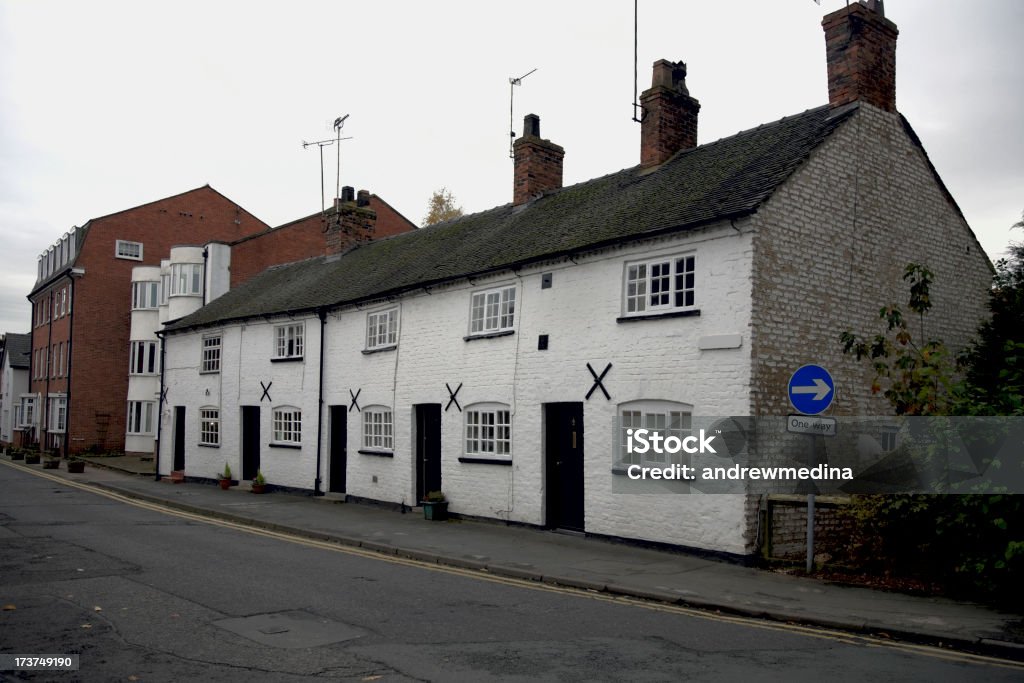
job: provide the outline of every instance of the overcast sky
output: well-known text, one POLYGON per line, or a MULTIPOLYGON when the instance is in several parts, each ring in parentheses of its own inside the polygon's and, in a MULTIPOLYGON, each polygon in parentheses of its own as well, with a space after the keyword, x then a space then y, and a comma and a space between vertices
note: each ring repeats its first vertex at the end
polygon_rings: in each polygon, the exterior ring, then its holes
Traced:
MULTIPOLYGON (((74 224, 208 184, 273 226, 320 210, 320 156, 315 146, 304 150, 301 142, 332 138, 334 118, 347 114, 341 151, 341 184, 375 192, 418 225, 433 191, 446 185, 469 214, 512 200, 512 161, 508 158, 510 78, 538 69, 515 89, 515 134, 527 112, 541 116, 541 135, 565 147, 566 186, 639 163, 639 125, 633 122, 633 1, 523 0, 504 4, 463 1, 198 2, 0 1, 0 331, 25 332, 31 321, 26 295, 34 285, 38 255, 74 224)), ((1024 232, 1009 230, 1024 208, 1024 131, 1022 125, 1024 3, 1014 0, 888 0, 885 13, 900 29, 897 54, 897 106, 917 130, 933 162, 993 261, 1024 232)), ((686 60, 690 93, 701 102, 699 138, 702 144, 827 102, 822 16, 845 5, 845 0, 672 0, 639 0, 639 90, 649 87, 653 60, 686 60)), ((328 202, 335 190, 335 147, 325 151, 328 202)))

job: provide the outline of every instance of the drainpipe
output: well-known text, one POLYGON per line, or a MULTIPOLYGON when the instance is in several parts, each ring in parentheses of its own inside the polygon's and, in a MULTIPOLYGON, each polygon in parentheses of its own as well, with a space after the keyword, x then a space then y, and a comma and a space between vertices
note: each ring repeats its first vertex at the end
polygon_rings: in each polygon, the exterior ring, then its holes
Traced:
MULTIPOLYGON (((35 331, 39 313, 35 302, 29 295, 28 300, 33 304, 32 309, 33 316, 30 331, 30 364, 29 393, 32 393, 33 385, 35 381, 35 376, 33 371, 36 361, 35 346, 34 348, 35 331)), ((21 431, 22 435, 18 445, 21 447, 26 447, 26 440, 25 431, 21 431)), ((12 425, 12 440, 14 436, 14 428, 12 425)), ((22 401, 19 396, 19 403, 22 401)), ((24 414, 21 418, 24 419, 24 414)))
POLYGON ((49 450, 48 442, 49 430, 48 421, 50 416, 49 411, 50 378, 52 373, 50 369, 53 359, 50 358, 52 344, 53 310, 53 290, 51 289, 47 298, 48 302, 47 306, 48 328, 47 344, 44 355, 47 359, 43 369, 45 373, 45 392, 42 401, 43 405, 40 411, 41 420, 40 427, 40 434, 46 436, 41 439, 40 447, 40 451, 49 450))
POLYGON ((326 309, 321 307, 316 310, 320 321, 319 375, 318 380, 318 405, 316 463, 316 477, 314 483, 314 497, 323 495, 321 487, 322 437, 323 408, 324 404, 324 384, 323 379, 325 363, 325 343, 326 309))
POLYGON ((164 399, 165 367, 165 331, 158 329, 155 333, 160 341, 160 382, 157 417, 158 419, 154 458, 155 480, 160 482, 161 476, 159 469, 162 428, 162 411, 164 399))
POLYGON ((69 457, 69 445, 71 438, 72 375, 72 356, 74 327, 74 304, 75 282, 73 271, 68 271, 67 276, 70 283, 69 302, 71 309, 69 316, 69 328, 67 348, 67 364, 65 368, 66 393, 65 408, 65 424, 63 456, 65 460, 69 457))
POLYGON ((201 280, 201 299, 203 307, 207 304, 206 297, 207 288, 206 284, 208 273, 208 247, 204 247, 202 252, 203 262, 203 270, 201 280))

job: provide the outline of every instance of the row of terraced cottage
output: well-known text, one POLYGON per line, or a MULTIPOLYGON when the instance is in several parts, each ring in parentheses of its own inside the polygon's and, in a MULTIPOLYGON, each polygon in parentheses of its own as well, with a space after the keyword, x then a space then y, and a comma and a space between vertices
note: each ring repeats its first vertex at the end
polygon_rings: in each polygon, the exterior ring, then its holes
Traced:
MULTIPOLYGON (((878 304, 898 297, 905 263, 926 262, 936 271, 934 324, 952 344, 965 343, 982 316, 991 271, 988 260, 895 103, 895 26, 871 8, 858 3, 825 17, 830 103, 710 144, 696 146, 698 102, 686 92, 684 64, 659 61, 654 67, 652 87, 644 93, 640 166, 572 186, 561 187, 563 149, 540 137, 539 118, 528 116, 516 145, 513 203, 392 238, 365 242, 342 254, 274 267, 165 329, 165 406, 159 470, 213 478, 227 461, 248 479, 259 469, 275 485, 413 505, 428 491, 442 488, 454 513, 746 554, 754 550, 757 499, 741 495, 620 495, 611 490, 627 455, 617 455, 614 418, 669 425, 690 415, 773 415, 787 412, 786 378, 809 361, 829 365, 844 390, 836 404, 837 414, 879 414, 886 409, 872 399, 864 370, 842 355, 836 338, 841 329, 873 330, 878 304)), ((372 221, 372 214, 348 205, 355 221, 372 221)))
MULTIPOLYGON (((991 265, 911 127, 895 106, 896 27, 872 6, 856 3, 825 17, 829 103, 709 144, 697 145, 698 102, 686 91, 684 63, 655 62, 652 86, 642 94, 641 164, 616 173, 563 188, 561 147, 541 137, 539 118, 529 115, 516 145, 512 204, 301 261, 271 267, 185 316, 165 316, 158 349, 163 358, 156 429, 158 473, 212 479, 228 464, 244 480, 260 471, 274 486, 412 506, 431 490, 444 490, 452 513, 746 555, 756 551, 758 495, 633 495, 613 493, 613 482, 638 455, 623 454, 614 424, 684 426, 688 415, 786 415, 786 382, 793 370, 808 363, 828 364, 842 390, 833 408, 838 416, 886 414, 864 368, 843 356, 837 340, 840 330, 874 331, 879 303, 900 298, 905 263, 926 263, 936 274, 932 320, 936 333, 955 346, 965 344, 983 316, 991 265)), ((333 213, 324 239, 336 242, 373 226, 377 213, 346 190, 333 213)))

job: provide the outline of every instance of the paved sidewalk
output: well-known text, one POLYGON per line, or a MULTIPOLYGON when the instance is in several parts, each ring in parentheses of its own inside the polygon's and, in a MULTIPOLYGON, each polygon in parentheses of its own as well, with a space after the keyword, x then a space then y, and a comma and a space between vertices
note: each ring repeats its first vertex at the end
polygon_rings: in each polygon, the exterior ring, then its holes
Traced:
MULTIPOLYGON (((87 466, 85 474, 69 474, 64 467, 46 472, 133 497, 219 518, 430 562, 479 570, 494 574, 782 621, 803 623, 865 634, 875 634, 1024 660, 1023 617, 974 604, 837 585, 686 555, 548 531, 494 523, 471 521, 428 522, 418 510, 405 514, 385 508, 282 493, 256 496, 242 485, 223 492, 218 486, 194 483, 174 484, 138 474, 152 471, 152 462, 134 463, 103 458, 108 465, 116 465, 124 470, 87 466)), ((11 463, 7 457, 3 462, 38 471, 42 466, 11 463)))

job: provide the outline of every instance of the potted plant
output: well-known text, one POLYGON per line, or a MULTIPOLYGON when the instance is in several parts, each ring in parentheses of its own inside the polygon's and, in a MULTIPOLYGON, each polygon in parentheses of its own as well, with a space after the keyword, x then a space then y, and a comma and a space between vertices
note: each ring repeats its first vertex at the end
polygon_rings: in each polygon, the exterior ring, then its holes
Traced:
POLYGON ((19 448, 15 448, 10 451, 10 456, 12 460, 24 460, 25 456, 24 452, 19 448))
POLYGON ((85 463, 84 461, 75 459, 76 460, 69 460, 67 463, 67 469, 69 473, 84 473, 84 469, 85 463))
POLYGON ((447 502, 442 491, 433 491, 428 493, 425 500, 421 502, 424 513, 424 519, 435 521, 442 521, 447 519, 448 500, 447 502))
POLYGON ((25 464, 39 464, 40 460, 40 456, 39 451, 31 450, 25 453, 25 464))
POLYGON ((226 461, 224 470, 219 476, 219 485, 222 490, 228 490, 232 483, 232 473, 229 465, 226 461))
POLYGON ((45 458, 43 461, 43 465, 44 469, 59 469, 61 461, 59 450, 57 448, 47 449, 45 458))
POLYGON ((252 480, 251 487, 252 492, 259 494, 265 493, 266 489, 266 480, 260 469, 258 470, 255 478, 252 480))

